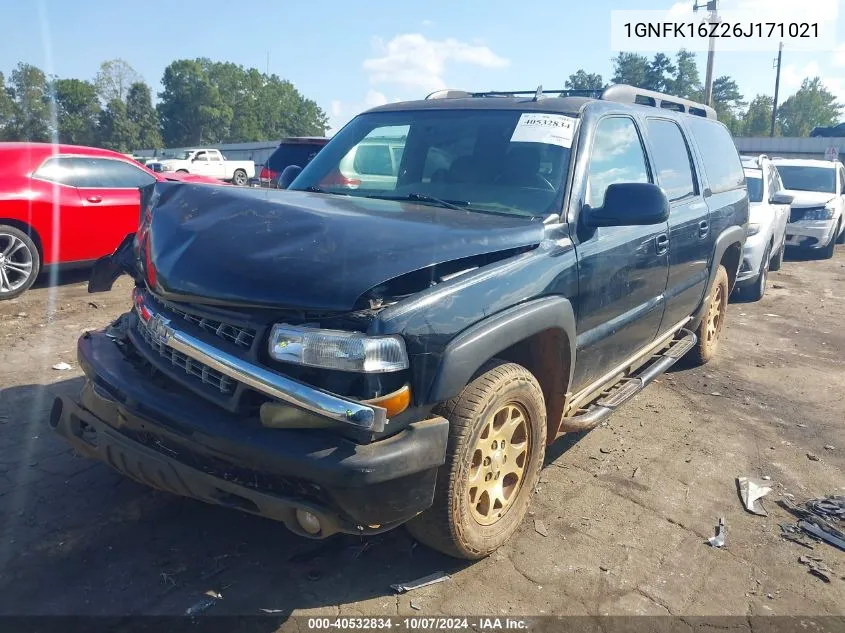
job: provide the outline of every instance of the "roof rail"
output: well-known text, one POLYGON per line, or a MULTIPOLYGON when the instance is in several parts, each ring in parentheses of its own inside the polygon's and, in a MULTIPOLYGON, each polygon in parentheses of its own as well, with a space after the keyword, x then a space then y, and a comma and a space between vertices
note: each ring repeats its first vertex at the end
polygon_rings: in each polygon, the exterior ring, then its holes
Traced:
POLYGON ((630 104, 635 104, 655 107, 712 119, 717 119, 717 115, 714 109, 704 104, 654 91, 638 88, 624 84, 615 84, 606 88, 600 95, 601 100, 630 104))
POLYGON ((546 90, 539 86, 531 90, 501 91, 492 91, 470 92, 462 90, 452 89, 446 89, 433 92, 426 97, 426 99, 461 98, 496 97, 515 97, 522 96, 531 97, 538 100, 546 96, 551 97, 587 97, 597 99, 601 98, 602 90, 565 89, 546 90))

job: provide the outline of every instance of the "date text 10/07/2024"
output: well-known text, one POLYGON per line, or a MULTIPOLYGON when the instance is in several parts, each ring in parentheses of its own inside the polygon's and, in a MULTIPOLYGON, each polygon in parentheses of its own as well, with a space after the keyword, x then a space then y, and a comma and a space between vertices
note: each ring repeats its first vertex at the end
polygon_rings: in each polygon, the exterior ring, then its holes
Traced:
POLYGON ((463 630, 486 631, 498 631, 502 630, 529 631, 529 623, 526 619, 507 617, 476 617, 472 618, 460 617, 435 617, 417 616, 415 617, 371 617, 307 618, 307 630, 362 630, 366 631, 383 630, 414 631, 418 630, 433 631, 456 631, 463 630))
POLYGON ((624 24, 627 37, 648 38, 764 38, 803 38, 810 39, 819 37, 819 23, 776 22, 734 23, 723 21, 710 23, 677 22, 629 22, 624 24))

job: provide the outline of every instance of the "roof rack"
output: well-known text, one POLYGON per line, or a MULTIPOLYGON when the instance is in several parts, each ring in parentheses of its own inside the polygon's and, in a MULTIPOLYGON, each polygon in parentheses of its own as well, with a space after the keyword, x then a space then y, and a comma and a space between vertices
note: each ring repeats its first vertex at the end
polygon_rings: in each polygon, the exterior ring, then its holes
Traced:
MULTIPOLYGON (((545 91, 549 96, 570 97, 585 97, 620 103, 641 105, 655 107, 711 119, 717 119, 716 110, 704 104, 654 91, 638 88, 625 84, 614 84, 602 90, 574 90, 566 89, 545 91)), ((538 86, 535 90, 515 91, 496 91, 474 92, 452 89, 447 89, 436 91, 428 95, 426 99, 533 96, 533 101, 538 101, 545 96, 542 86, 538 86)))

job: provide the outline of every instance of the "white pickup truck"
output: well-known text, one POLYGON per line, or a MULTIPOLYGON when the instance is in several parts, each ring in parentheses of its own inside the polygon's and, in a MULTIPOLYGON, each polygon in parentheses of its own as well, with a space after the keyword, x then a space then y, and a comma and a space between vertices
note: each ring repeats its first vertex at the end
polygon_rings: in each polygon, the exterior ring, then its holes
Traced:
POLYGON ((184 172, 217 178, 221 180, 231 182, 235 185, 244 186, 255 176, 255 165, 253 161, 235 161, 225 159, 218 149, 190 149, 179 152, 175 157, 157 161, 158 166, 152 167, 155 171, 172 172, 184 172))

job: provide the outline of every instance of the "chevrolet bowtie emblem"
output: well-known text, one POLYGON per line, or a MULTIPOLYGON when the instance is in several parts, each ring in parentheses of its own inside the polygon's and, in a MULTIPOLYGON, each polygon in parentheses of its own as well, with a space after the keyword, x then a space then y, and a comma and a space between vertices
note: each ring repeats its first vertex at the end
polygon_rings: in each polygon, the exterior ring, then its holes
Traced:
POLYGON ((174 329, 169 326, 170 320, 158 314, 154 314, 147 323, 151 336, 158 342, 162 344, 167 344, 174 333, 174 329))

